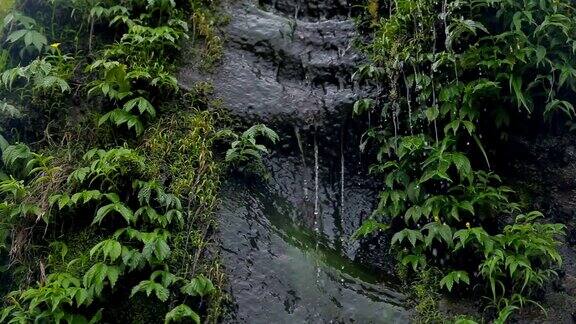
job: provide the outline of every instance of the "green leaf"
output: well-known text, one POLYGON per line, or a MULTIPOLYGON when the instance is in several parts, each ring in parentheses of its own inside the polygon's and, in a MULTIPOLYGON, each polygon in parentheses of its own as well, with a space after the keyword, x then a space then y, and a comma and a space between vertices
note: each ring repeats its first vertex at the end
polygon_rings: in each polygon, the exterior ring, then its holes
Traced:
POLYGON ((423 214, 422 209, 420 206, 416 205, 411 207, 405 212, 404 218, 406 223, 407 223, 412 219, 414 223, 418 223, 423 214))
POLYGON ((357 239, 365 237, 371 234, 376 231, 384 231, 388 229, 389 227, 388 225, 375 221, 377 220, 371 219, 367 219, 369 220, 364 221, 362 225, 356 230, 352 236, 352 239, 357 239))
POLYGON ((440 287, 446 287, 448 291, 452 290, 454 284, 463 283, 470 284, 470 280, 467 272, 465 271, 453 271, 441 279, 440 283, 440 287))
POLYGON ((99 243, 93 247, 90 251, 90 257, 93 257, 94 255, 98 256, 102 254, 104 258, 103 261, 105 261, 108 257, 112 263, 113 262, 120 257, 122 250, 122 245, 117 241, 113 239, 109 239, 99 243))
POLYGON ((453 242, 453 235, 451 227, 446 224, 443 224, 439 222, 430 222, 421 229, 429 231, 424 241, 427 247, 431 246, 432 242, 435 238, 439 241, 445 243, 449 246, 452 246, 453 242))
POLYGON ((451 153, 450 158, 452 162, 460 173, 462 177, 467 177, 471 174, 472 170, 470 161, 469 160, 464 154, 455 152, 456 153, 451 153))
POLYGON ((131 111, 134 107, 138 107, 138 110, 141 115, 145 113, 148 113, 151 117, 155 117, 156 115, 156 110, 148 100, 142 97, 138 97, 129 101, 124 105, 123 109, 128 112, 132 112, 131 111))
POLYGON ((83 284, 86 289, 93 291, 95 295, 99 296, 104 288, 104 282, 107 277, 111 287, 114 287, 119 277, 120 273, 120 269, 115 266, 109 266, 101 262, 100 262, 93 265, 85 274, 83 278, 83 284))
POLYGON ((436 120, 439 114, 439 111, 437 107, 435 106, 428 108, 425 110, 425 114, 429 122, 436 120))
POLYGON ((391 240, 391 245, 393 245, 397 243, 400 244, 403 240, 407 238, 408 240, 412 245, 414 248, 416 245, 417 241, 424 241, 424 237, 420 231, 407 229, 404 229, 394 234, 391 240))
POLYGON ((510 77, 510 86, 514 93, 516 100, 518 104, 518 107, 522 106, 526 109, 529 114, 531 111, 524 93, 522 89, 522 77, 517 75, 513 75, 511 76, 510 77))
POLYGON ((359 115, 368 112, 374 108, 375 104, 374 100, 369 98, 365 98, 367 99, 361 99, 355 102, 354 104, 353 111, 354 115, 359 115))
POLYGON ((146 260, 152 260, 154 256, 154 258, 161 261, 166 259, 170 255, 171 251, 170 247, 167 242, 169 236, 169 232, 162 230, 157 229, 153 232, 149 233, 140 233, 140 237, 144 245, 142 250, 142 254, 146 260))
POLYGON ((134 219, 134 215, 132 211, 126 206, 122 202, 113 203, 99 208, 93 221, 92 225, 96 224, 100 224, 104 218, 112 212, 115 212, 121 215, 126 221, 129 225, 134 219))
POLYGON ((210 279, 207 278, 202 275, 200 275, 192 279, 189 283, 188 283, 181 288, 181 292, 188 295, 193 296, 199 296, 204 297, 205 295, 212 294, 216 290, 212 283, 210 279))
POLYGON ((111 122, 118 126, 125 124, 130 129, 134 129, 137 136, 141 135, 144 131, 144 127, 138 116, 134 115, 129 112, 125 111, 121 109, 116 109, 109 112, 102 116, 99 120, 99 126, 107 122, 111 122))
POLYGON ((170 292, 166 287, 162 286, 162 284, 155 282, 151 280, 144 280, 134 287, 131 292, 131 297, 135 295, 136 293, 141 292, 145 292, 147 296, 150 296, 153 292, 160 301, 165 302, 168 300, 170 292))
POLYGON ((486 152, 479 138, 475 135, 474 134, 473 138, 478 147, 482 153, 483 156, 487 165, 488 169, 491 169, 489 160, 486 152))
POLYGON ((401 263, 405 266, 410 264, 411 265, 413 270, 417 271, 418 267, 424 268, 425 267, 427 262, 426 261, 425 257, 422 255, 411 255, 413 254, 403 257, 401 263))
POLYGON ((14 43, 18 41, 24 37, 28 31, 27 29, 20 29, 22 30, 17 30, 10 34, 6 39, 8 41, 12 43, 14 43))
POLYGON ((197 324, 200 324, 200 316, 186 305, 185 304, 181 304, 170 311, 166 314, 165 319, 165 324, 168 324, 172 322, 179 322, 185 319, 189 319, 193 321, 197 324))
POLYGON ((570 102, 562 100, 554 99, 552 101, 548 102, 546 106, 544 111, 544 115, 546 118, 550 118, 552 113, 558 110, 559 110, 565 113, 568 118, 572 118, 576 113, 574 106, 570 102))
POLYGON ((537 65, 538 65, 543 61, 546 56, 546 48, 540 45, 539 44, 536 48, 536 57, 537 65))

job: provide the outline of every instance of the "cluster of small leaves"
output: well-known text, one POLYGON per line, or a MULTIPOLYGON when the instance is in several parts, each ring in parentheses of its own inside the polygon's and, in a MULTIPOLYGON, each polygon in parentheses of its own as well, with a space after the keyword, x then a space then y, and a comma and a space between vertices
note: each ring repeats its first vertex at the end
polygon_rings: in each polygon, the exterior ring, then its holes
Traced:
POLYGON ((258 172, 263 169, 262 155, 270 153, 265 145, 257 143, 257 138, 261 137, 269 141, 273 144, 279 141, 279 137, 275 131, 262 124, 258 124, 251 127, 239 135, 230 131, 225 131, 220 135, 232 137, 231 147, 226 151, 226 162, 239 168, 258 172))
MULTIPOLYGON (((17 92, 22 96, 28 95, 33 96, 41 94, 50 95, 66 93, 71 91, 69 83, 72 67, 69 62, 73 59, 68 55, 64 55, 60 52, 59 44, 48 45, 48 40, 35 20, 18 12, 12 12, 4 18, 2 30, 10 31, 5 40, 11 46, 2 52, 3 62, 0 66, 0 90, 10 92, 17 92), (11 66, 9 54, 15 49, 20 49, 21 62, 16 66, 11 66)), ((20 114, 10 114, 15 116, 20 114)))
POLYGON ((5 247, 8 239, 7 236, 10 225, 26 219, 45 219, 45 213, 41 207, 31 198, 31 189, 51 180, 57 174, 61 171, 58 167, 51 165, 52 157, 32 152, 26 144, 21 144, 9 145, 0 134, 0 197, 3 201, 0 204, 0 216, 3 220, 1 244, 5 247))
POLYGON ((15 29, 7 36, 6 41, 11 44, 16 44, 21 46, 21 56, 26 51, 35 51, 41 54, 48 45, 48 41, 45 35, 44 35, 36 21, 32 18, 17 12, 12 12, 4 17, 3 26, 4 29, 10 27, 15 29))
POLYGON ((473 285, 472 280, 481 283, 492 296, 491 302, 499 310, 511 310, 525 302, 534 289, 543 285, 554 273, 551 269, 562 262, 557 250, 557 236, 563 233, 562 225, 543 225, 536 220, 538 212, 518 216, 515 222, 494 235, 484 230, 487 225, 492 232, 498 220, 521 212, 517 204, 510 200, 512 189, 502 185, 499 177, 492 172, 479 170, 470 160, 471 155, 484 156, 483 164, 490 170, 488 155, 481 142, 479 123, 491 119, 497 127, 506 126, 515 112, 530 114, 536 111, 549 119, 559 111, 572 118, 574 111, 572 103, 576 78, 572 67, 576 60, 574 7, 570 1, 400 1, 390 2, 376 10, 371 2, 369 23, 375 34, 371 43, 362 45, 372 63, 360 68, 355 77, 376 85, 379 92, 375 97, 358 100, 353 108, 356 114, 378 112, 381 122, 365 133, 362 148, 372 143, 378 147, 377 162, 370 171, 385 178, 385 189, 381 192, 379 204, 373 215, 356 233, 361 236, 389 228, 394 232, 391 243, 398 251, 401 262, 417 271, 431 265, 446 271, 440 285, 451 291, 455 285, 473 285), (540 239, 533 245, 535 235, 540 239))
POLYGON ((161 98, 151 99, 153 94, 169 94, 178 91, 177 81, 172 72, 172 68, 167 58, 179 48, 179 42, 188 37, 188 23, 180 18, 184 14, 173 1, 161 2, 148 1, 144 7, 136 0, 125 6, 116 5, 109 7, 97 6, 92 9, 90 15, 92 20, 108 20, 110 26, 117 28, 121 26, 127 29, 117 42, 107 47, 100 53, 99 58, 87 67, 87 71, 99 77, 90 83, 88 94, 101 96, 112 108, 100 118, 99 124, 111 123, 117 126, 124 125, 139 135, 143 134, 145 121, 155 119, 157 111, 155 107, 161 98), (147 14, 140 14, 143 9, 147 14), (156 15, 159 10, 162 14, 156 15))
MULTIPOLYGON (((205 6, 206 0, 192 0, 190 1, 193 11, 192 28, 202 41, 202 46, 197 46, 197 44, 193 44, 199 51, 198 56, 201 62, 200 67, 208 70, 214 67, 216 63, 220 60, 223 54, 223 48, 224 42, 218 33, 217 26, 221 24, 226 24, 229 18, 220 12, 214 10, 209 6, 205 6)), ((197 41, 196 36, 194 41, 197 41)))

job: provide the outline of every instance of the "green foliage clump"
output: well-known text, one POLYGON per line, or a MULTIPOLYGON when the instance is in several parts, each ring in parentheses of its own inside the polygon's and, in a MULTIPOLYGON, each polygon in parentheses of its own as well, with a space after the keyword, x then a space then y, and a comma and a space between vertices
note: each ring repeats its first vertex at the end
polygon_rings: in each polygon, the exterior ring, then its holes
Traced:
POLYGON ((214 224, 213 215, 219 183, 220 166, 212 154, 216 134, 213 113, 180 102, 176 104, 178 114, 162 109, 181 98, 175 74, 175 63, 181 44, 190 35, 218 39, 209 18, 197 18, 197 11, 212 12, 212 2, 137 1, 65 1, 37 1, 17 3, 14 10, 4 18, 3 48, 0 54, 0 129, 6 137, 0 136, 0 235, 2 239, 2 256, 10 260, 5 269, 15 272, 13 292, 5 296, 0 322, 109 322, 113 316, 129 321, 216 321, 220 313, 222 275, 214 258, 206 254, 214 224), (44 136, 37 146, 39 154, 23 143, 8 144, 21 136, 44 136), (41 125, 28 133, 17 133, 33 123, 41 125), (158 311, 152 313, 140 306, 150 304, 158 311), (189 31, 189 23, 203 29, 189 31))
POLYGON ((495 125, 505 139, 505 128, 513 120, 537 113, 547 119, 574 116, 573 97, 576 87, 576 75, 573 68, 576 58, 576 29, 575 8, 570 1, 419 1, 370 2, 365 27, 374 31, 372 42, 360 45, 372 62, 360 68, 355 77, 378 86, 379 92, 375 97, 358 100, 354 107, 355 113, 377 113, 381 118, 379 123, 366 132, 362 146, 373 145, 377 147, 377 162, 371 169, 372 173, 383 177, 385 182, 378 206, 371 218, 357 232, 360 237, 382 229, 391 229, 393 234, 391 241, 402 263, 416 271, 432 266, 442 269, 441 287, 449 291, 471 287, 487 297, 489 304, 500 312, 500 320, 505 320, 513 310, 524 305, 555 273, 553 269, 561 264, 558 238, 565 231, 562 225, 540 223, 540 212, 524 212, 512 199, 513 193, 490 168, 488 153, 482 143, 482 134, 491 136, 495 125), (503 220, 516 219, 504 227, 503 220))
POLYGON ((228 23, 229 17, 223 16, 222 13, 214 10, 212 0, 192 0, 191 3, 193 10, 192 24, 193 36, 198 35, 200 39, 194 38, 191 45, 197 45, 198 40, 200 40, 200 46, 196 46, 197 50, 197 56, 200 57, 200 68, 205 69, 211 69, 222 58, 224 46, 224 41, 219 35, 216 27, 228 23))
MULTIPOLYGON (((124 147, 108 150, 91 150, 84 156, 85 166, 74 170, 67 179, 64 192, 51 195, 49 199, 51 208, 47 211, 34 204, 25 210, 20 206, 10 204, 10 200, 22 199, 27 195, 26 180, 20 180, 17 184, 12 172, 9 180, 4 180, 1 185, 7 188, 1 192, 7 199, 4 204, 12 218, 16 217, 23 219, 30 216, 41 216, 48 225, 54 216, 74 215, 85 207, 95 210, 93 219, 85 225, 96 227, 105 239, 98 242, 89 249, 89 258, 79 257, 70 261, 65 269, 47 275, 37 286, 15 291, 10 294, 12 302, 2 310, 1 317, 12 322, 45 319, 56 322, 62 320, 70 322, 84 317, 91 312, 86 309, 107 295, 113 295, 119 282, 131 275, 144 276, 147 272, 150 279, 143 279, 131 289, 131 296, 141 293, 154 296, 162 302, 167 302, 171 295, 176 301, 186 295, 202 297, 213 292, 214 288, 210 280, 203 276, 188 279, 190 274, 175 275, 169 271, 167 261, 171 252, 171 231, 184 228, 184 210, 180 199, 175 195, 166 192, 158 181, 127 180, 139 177, 145 165, 145 159, 135 151, 124 147), (87 270, 80 276, 70 273, 67 268, 77 263, 87 263, 87 270)), ((19 145, 17 155, 10 145, 2 151, 5 169, 14 169, 14 162, 35 166, 33 155, 24 145, 19 145)), ((99 311, 90 316, 94 322, 102 316, 99 311)), ((66 257, 68 247, 62 247, 60 251, 62 258, 66 257)), ((32 175, 40 166, 29 171, 32 175)), ((10 242, 11 250, 17 242, 10 242)))
MULTIPOLYGON (((172 238, 174 246, 168 263, 170 268, 177 273, 194 273, 201 271, 205 273, 215 270, 215 265, 202 263, 202 257, 214 243, 210 237, 211 230, 216 225, 213 215, 213 211, 216 206, 221 174, 223 165, 217 162, 214 156, 214 145, 219 136, 215 123, 219 118, 213 111, 195 111, 184 113, 162 119, 147 131, 141 151, 149 158, 147 173, 151 178, 165 178, 171 191, 183 197, 188 213, 184 230, 174 234, 172 238)), ((215 292, 210 301, 211 305, 209 316, 209 321, 215 321, 220 314, 220 305, 223 295, 219 292, 215 292)), ((217 269, 211 276, 215 281, 218 286, 223 278, 217 269)), ((199 98, 193 98, 192 104, 199 98)))
POLYGON ((113 108, 100 118, 99 124, 110 122, 117 126, 124 125, 140 136, 144 131, 144 121, 156 118, 156 110, 154 100, 150 99, 151 94, 169 94, 178 91, 177 79, 172 75, 172 68, 165 58, 179 49, 179 42, 188 37, 188 23, 181 19, 183 12, 177 8, 175 2, 149 2, 145 8, 150 14, 146 16, 141 15, 134 17, 140 8, 137 3, 126 6, 114 6, 109 8, 100 6, 91 9, 91 18, 109 20, 110 24, 123 26, 127 30, 120 38, 118 42, 108 46, 100 53, 100 57, 87 67, 86 71, 99 76, 89 84, 88 94, 105 100, 113 108), (156 11, 165 14, 157 16, 156 11))
POLYGON ((257 143, 257 137, 261 137, 269 141, 273 144, 279 141, 279 137, 275 131, 262 124, 258 124, 251 127, 240 135, 232 132, 228 132, 223 134, 232 138, 231 147, 227 150, 225 160, 230 164, 242 170, 254 172, 261 172, 265 169, 262 158, 263 154, 268 154, 269 152, 265 145, 257 143))
POLYGON ((422 271, 417 274, 417 278, 411 285, 411 289, 413 296, 417 301, 415 308, 418 316, 417 320, 424 323, 441 323, 446 322, 446 318, 441 313, 438 308, 438 301, 441 296, 437 285, 440 275, 435 269, 430 268, 422 271))

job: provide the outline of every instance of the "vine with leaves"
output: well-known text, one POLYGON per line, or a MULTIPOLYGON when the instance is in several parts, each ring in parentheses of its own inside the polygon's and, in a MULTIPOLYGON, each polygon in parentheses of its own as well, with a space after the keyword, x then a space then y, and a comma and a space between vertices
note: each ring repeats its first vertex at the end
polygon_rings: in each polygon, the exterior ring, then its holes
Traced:
POLYGON ((397 0, 384 4, 379 1, 369 1, 361 27, 372 31, 369 41, 359 44, 371 62, 358 70, 356 77, 374 86, 377 95, 356 101, 354 113, 377 115, 380 121, 366 132, 362 146, 377 147, 377 162, 371 169, 372 174, 382 176, 385 182, 377 209, 355 234, 361 237, 382 229, 393 232, 391 242, 402 264, 418 271, 428 267, 439 267, 444 273, 439 285, 448 290, 471 291, 486 296, 486 306, 497 309, 496 322, 504 322, 517 309, 532 301, 531 296, 555 275, 554 269, 561 264, 558 239, 564 229, 563 225, 543 223, 540 211, 526 212, 513 199, 513 191, 493 172, 482 134, 494 135, 496 128, 505 139, 505 128, 518 118, 534 115, 548 120, 570 118, 575 114, 573 103, 576 89, 576 9, 571 1, 499 0, 419 0, 415 1, 397 0), (502 224, 502 219, 512 219, 507 225, 502 224))

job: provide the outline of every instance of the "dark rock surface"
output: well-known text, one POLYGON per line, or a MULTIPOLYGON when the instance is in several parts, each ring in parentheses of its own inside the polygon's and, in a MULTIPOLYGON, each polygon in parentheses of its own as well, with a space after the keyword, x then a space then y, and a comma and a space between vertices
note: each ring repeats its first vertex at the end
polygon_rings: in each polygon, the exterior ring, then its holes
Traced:
POLYGON ((275 11, 294 18, 299 19, 312 21, 339 18, 346 18, 352 15, 352 13, 359 10, 358 6, 362 1, 334 0, 259 0, 259 5, 264 8, 270 11, 275 11))
MULTIPOLYGON (((359 86, 352 81, 352 75, 363 59, 352 47, 356 32, 353 21, 349 17, 355 4, 345 0, 247 0, 230 2, 225 8, 232 20, 224 29, 226 44, 223 58, 212 73, 201 72, 193 61, 184 66, 179 77, 181 88, 190 89, 199 81, 211 81, 216 94, 233 115, 250 122, 263 122, 282 130, 287 151, 269 160, 272 173, 272 188, 265 189, 267 193, 255 192, 246 197, 230 194, 221 212, 231 220, 223 225, 229 238, 240 237, 240 249, 234 250, 232 244, 226 253, 233 263, 240 255, 247 263, 234 268, 232 278, 242 278, 242 285, 232 285, 232 294, 242 299, 236 304, 243 310, 236 310, 237 321, 271 321, 304 320, 320 322, 329 321, 331 309, 335 312, 332 318, 338 321, 351 321, 358 307, 370 305, 357 281, 349 282, 339 294, 334 279, 342 276, 324 268, 321 273, 333 298, 332 302, 318 300, 313 311, 305 304, 314 303, 301 294, 306 292, 321 299, 310 286, 320 287, 318 282, 310 281, 304 286, 286 281, 274 274, 282 269, 284 257, 291 258, 305 268, 310 266, 304 255, 294 249, 294 244, 283 240, 285 230, 272 223, 271 215, 278 212, 290 214, 290 228, 295 226, 305 231, 316 226, 311 195, 314 173, 312 135, 323 133, 319 143, 321 199, 320 227, 318 231, 325 247, 348 260, 382 270, 388 270, 391 263, 381 248, 388 240, 383 236, 375 237, 361 245, 345 243, 354 229, 370 210, 374 194, 379 189, 365 186, 373 180, 360 176, 346 179, 346 207, 349 213, 343 216, 339 179, 352 171, 348 164, 361 159, 357 151, 358 138, 341 130, 349 127, 347 118, 356 99, 370 94, 371 89, 359 86), (264 305, 277 305, 274 316, 254 318, 249 316, 266 311, 264 305), (287 202, 288 210, 279 210, 278 204, 266 201, 268 195, 287 202), (345 172, 339 173, 339 163, 347 155, 345 172), (357 304, 342 305, 341 300, 353 298, 357 304), (348 189, 350 179, 358 182, 357 187, 348 189), (234 209, 241 211, 239 219, 234 217, 234 209), (272 204, 274 211, 266 210, 266 204, 272 204), (245 203, 252 204, 253 211, 246 209, 245 203), (295 138, 294 133, 300 131, 301 138, 295 138), (296 152, 301 152, 303 163, 296 152)), ((567 224, 567 236, 561 250, 564 260, 559 279, 539 300, 548 311, 548 320, 537 310, 525 310, 515 319, 520 322, 574 323, 576 305, 576 136, 549 136, 537 139, 515 138, 501 152, 509 163, 497 169, 501 174, 528 192, 534 208, 543 211, 551 221, 567 224)), ((474 303, 459 302, 448 307, 461 313, 477 309, 474 303)), ((399 309, 390 310, 391 319, 406 319, 399 309)), ((368 313, 364 319, 370 321, 368 313)))
MULTIPOLYGON (((272 124, 286 123, 290 121, 304 125, 314 120, 328 123, 326 116, 349 110, 357 98, 362 95, 362 91, 351 82, 352 76, 361 59, 360 55, 353 50, 352 45, 356 32, 353 21, 349 19, 341 19, 310 21, 296 20, 289 15, 284 15, 293 1, 278 1, 274 4, 264 4, 263 8, 278 8, 279 14, 266 11, 249 1, 240 1, 226 7, 232 19, 224 31, 227 43, 222 61, 212 73, 201 73, 195 66, 194 62, 190 62, 181 71, 179 78, 182 89, 189 89, 198 81, 211 81, 215 88, 215 95, 223 100, 224 105, 236 115, 253 120, 260 120, 272 124)), ((319 17, 323 11, 338 12, 343 5, 341 1, 318 1, 319 6, 314 6, 312 2, 307 2, 306 12, 314 12, 319 17)))

